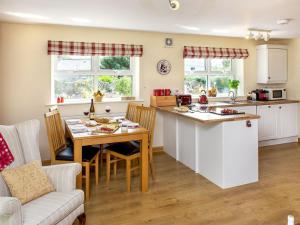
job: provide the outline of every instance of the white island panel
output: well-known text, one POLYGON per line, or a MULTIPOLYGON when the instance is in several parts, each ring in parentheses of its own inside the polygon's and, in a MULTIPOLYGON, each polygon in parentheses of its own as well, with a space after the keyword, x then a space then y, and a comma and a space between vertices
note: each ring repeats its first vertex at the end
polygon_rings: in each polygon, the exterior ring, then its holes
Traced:
POLYGON ((164 151, 171 156, 176 159, 177 159, 177 116, 173 115, 169 113, 162 113, 163 117, 164 115, 163 122, 163 139, 164 151))
POLYGON ((177 138, 178 142, 178 155, 177 160, 179 161, 191 169, 195 171, 196 169, 196 122, 190 119, 187 119, 178 117, 178 122, 177 120, 178 126, 178 134, 177 138))
POLYGON ((245 121, 227 122, 223 124, 223 169, 224 173, 223 188, 227 188, 245 184, 252 183, 258 181, 258 120, 252 120, 250 121, 245 121))

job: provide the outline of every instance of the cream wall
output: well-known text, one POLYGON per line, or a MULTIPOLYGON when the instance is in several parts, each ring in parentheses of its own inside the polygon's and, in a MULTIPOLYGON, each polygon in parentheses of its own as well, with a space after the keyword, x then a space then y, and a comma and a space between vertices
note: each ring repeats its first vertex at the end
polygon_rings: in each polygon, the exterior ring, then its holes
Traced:
MULTIPOLYGON (((148 104, 150 95, 154 88, 164 88, 168 87, 173 88, 182 89, 183 85, 183 60, 182 53, 184 45, 224 47, 243 48, 247 48, 250 54, 249 58, 245 60, 245 91, 249 91, 256 88, 256 69, 255 46, 259 43, 241 38, 229 38, 208 36, 158 33, 154 32, 145 32, 89 28, 66 26, 17 24, 5 23, 0 23, 0 124, 11 124, 32 118, 36 118, 40 119, 42 124, 41 137, 41 151, 43 159, 49 159, 48 146, 43 118, 43 113, 47 111, 46 104, 50 103, 51 80, 50 67, 50 56, 47 55, 47 40, 83 41, 88 42, 96 42, 119 43, 142 44, 144 47, 144 54, 140 61, 140 88, 141 98, 148 104), (170 61, 172 65, 172 69, 169 75, 165 76, 159 75, 156 71, 156 63, 161 59, 166 59, 170 61), (171 37, 174 39, 175 47, 171 48, 164 48, 164 38, 171 37)), ((62 109, 75 115, 81 115, 82 111, 89 106, 85 105, 83 106, 67 106, 62 109)), ((117 113, 123 112, 126 108, 126 104, 113 104, 113 111, 117 113)), ((98 104, 96 110, 102 112, 105 104, 98 104)), ((284 44, 289 42, 288 41, 269 42, 284 44)), ((294 91, 298 96, 300 91, 294 91)), ((154 143, 161 144, 160 140, 154 143)))
MULTIPOLYGON (((288 64, 288 70, 289 68, 288 77, 288 82, 287 86, 288 92, 288 98, 293 99, 300 100, 300 38, 298 38, 290 41, 289 45, 288 64)), ((298 127, 300 132, 300 109, 299 111, 299 120, 298 118, 299 123, 298 127)))

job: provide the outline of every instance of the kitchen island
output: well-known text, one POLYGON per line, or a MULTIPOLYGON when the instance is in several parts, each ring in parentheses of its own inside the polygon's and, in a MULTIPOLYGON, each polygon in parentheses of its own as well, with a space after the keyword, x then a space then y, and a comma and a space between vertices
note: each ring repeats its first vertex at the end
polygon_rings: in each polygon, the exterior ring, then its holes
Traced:
POLYGON ((259 116, 250 114, 227 115, 225 116, 218 115, 207 112, 191 112, 181 113, 174 110, 174 107, 157 107, 158 113, 162 118, 163 128, 163 139, 165 152, 191 169, 222 188, 229 188, 258 181, 258 122, 259 116))

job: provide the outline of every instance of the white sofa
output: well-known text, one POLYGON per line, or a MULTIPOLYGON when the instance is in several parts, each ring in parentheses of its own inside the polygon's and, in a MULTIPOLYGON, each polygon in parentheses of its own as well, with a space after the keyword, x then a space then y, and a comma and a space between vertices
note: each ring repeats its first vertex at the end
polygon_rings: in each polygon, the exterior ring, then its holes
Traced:
MULTIPOLYGON (((76 163, 48 166, 43 167, 43 168, 55 187, 56 192, 49 193, 23 205, 20 202, 17 198, 11 197, 10 193, 0 173, 0 225, 6 225, 72 225, 78 217, 80 224, 85 224, 84 203, 84 194, 82 190, 76 190, 76 177, 81 171, 81 165, 76 163)), ((8 144, 15 159, 13 163, 8 167, 11 168, 19 166, 34 160, 38 160, 41 161, 39 149, 39 133, 40 125, 38 120, 32 120, 10 126, 6 126, 0 125, 0 131, 8 144)))

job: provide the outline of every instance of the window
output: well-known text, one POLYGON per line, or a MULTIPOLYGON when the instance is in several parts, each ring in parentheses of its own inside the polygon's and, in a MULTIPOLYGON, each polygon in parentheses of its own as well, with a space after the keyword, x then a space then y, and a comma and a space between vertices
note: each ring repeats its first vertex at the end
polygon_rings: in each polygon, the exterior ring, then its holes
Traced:
MULTIPOLYGON (((202 90, 208 91, 212 87, 216 88, 218 93, 218 97, 227 96, 229 91, 228 85, 229 79, 239 79, 241 83, 243 79, 242 75, 243 71, 243 59, 219 59, 215 58, 211 59, 195 58, 186 58, 184 63, 185 71, 184 86, 185 92, 194 95, 200 95, 202 90)), ((242 91, 238 91, 240 95, 243 94, 242 91)), ((241 90, 244 88, 239 88, 241 90)))
POLYGON ((138 61, 138 57, 120 56, 81 56, 62 55, 58 56, 52 56, 52 100, 54 101, 59 96, 63 96, 66 101, 77 101, 87 99, 91 99, 94 92, 100 90, 105 93, 105 98, 119 98, 122 96, 137 96, 136 90, 137 74, 136 70, 138 61))

